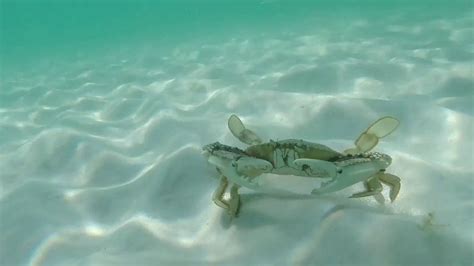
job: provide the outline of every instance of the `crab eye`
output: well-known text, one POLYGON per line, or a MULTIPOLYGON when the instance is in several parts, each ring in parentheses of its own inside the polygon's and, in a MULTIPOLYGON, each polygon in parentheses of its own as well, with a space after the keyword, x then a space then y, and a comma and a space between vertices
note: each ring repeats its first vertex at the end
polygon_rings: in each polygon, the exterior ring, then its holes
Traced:
POLYGON ((341 169, 340 168, 337 172, 338 174, 342 174, 343 170, 341 169))

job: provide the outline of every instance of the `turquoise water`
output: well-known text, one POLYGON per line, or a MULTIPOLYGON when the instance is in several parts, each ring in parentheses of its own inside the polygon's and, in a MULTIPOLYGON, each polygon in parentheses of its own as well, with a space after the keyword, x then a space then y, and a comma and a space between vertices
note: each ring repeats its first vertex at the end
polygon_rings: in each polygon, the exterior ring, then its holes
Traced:
POLYGON ((39 1, 29 0, 11 1, 2 1, 2 43, 1 50, 4 63, 14 63, 22 59, 36 60, 58 54, 65 56, 79 53, 84 54, 99 53, 133 45, 144 45, 145 41, 161 48, 189 42, 204 41, 215 38, 231 38, 240 32, 244 33, 293 31, 300 32, 325 28, 339 30, 355 19, 368 19, 372 22, 389 24, 391 20, 379 21, 394 16, 403 16, 403 21, 397 22, 407 25, 435 19, 454 19, 460 16, 468 16, 473 3, 469 1, 452 1, 448 3, 444 1, 361 1, 346 0, 340 1, 265 1, 114 1, 101 0, 79 1, 75 0, 64 3, 60 1, 39 1))
MULTIPOLYGON (((0 265, 263 265, 471 265, 473 261, 474 229, 474 171, 473 167, 474 111, 474 7, 472 1, 245 1, 67 1, 0 1, 0 265), (363 187, 355 186, 325 198, 269 196, 243 189, 241 216, 232 220, 210 200, 218 183, 216 170, 201 156, 201 146, 217 141, 245 149, 228 131, 226 121, 233 112, 264 139, 296 138, 321 143, 341 151, 353 145, 353 141, 370 123, 388 114, 400 120, 400 128, 377 146, 377 151, 392 155, 392 165, 386 170, 402 178, 402 188, 396 202, 380 206, 371 198, 347 200, 347 196, 363 187)), ((298 186, 296 178, 283 176, 285 187, 298 186)))

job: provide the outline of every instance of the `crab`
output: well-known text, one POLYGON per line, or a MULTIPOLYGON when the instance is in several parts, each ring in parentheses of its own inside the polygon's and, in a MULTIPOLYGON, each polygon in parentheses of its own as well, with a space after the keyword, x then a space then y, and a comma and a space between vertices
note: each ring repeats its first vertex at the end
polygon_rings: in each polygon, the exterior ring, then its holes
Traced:
POLYGON ((233 136, 249 146, 244 150, 216 142, 203 146, 203 152, 209 163, 215 166, 220 176, 220 183, 213 195, 212 199, 215 204, 227 210, 232 217, 237 216, 240 208, 240 197, 238 191, 241 186, 254 190, 267 192, 272 191, 259 181, 262 174, 270 174, 316 178, 330 179, 326 182, 322 182, 320 187, 312 190, 310 194, 319 195, 339 191, 360 182, 364 184, 366 190, 349 196, 355 198, 373 196, 381 205, 386 201, 381 193, 383 189, 382 183, 390 187, 389 197, 392 202, 396 199, 401 186, 399 177, 385 172, 392 160, 389 155, 377 152, 370 152, 378 143, 380 139, 392 133, 399 126, 399 121, 395 118, 388 116, 380 118, 369 126, 355 141, 355 147, 341 152, 336 151, 324 145, 303 140, 291 139, 263 142, 259 136, 244 125, 239 117, 235 115, 231 115, 228 120, 228 126, 233 136), (224 195, 230 183, 230 199, 225 199, 224 195))

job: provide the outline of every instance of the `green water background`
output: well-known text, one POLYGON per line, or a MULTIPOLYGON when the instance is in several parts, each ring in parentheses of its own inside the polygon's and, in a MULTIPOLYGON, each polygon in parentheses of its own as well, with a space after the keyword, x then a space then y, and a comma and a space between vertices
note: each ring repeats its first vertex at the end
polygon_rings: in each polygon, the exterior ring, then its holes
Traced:
MULTIPOLYGON (((0 48, 1 64, 4 75, 9 70, 20 71, 33 66, 35 62, 47 59, 61 58, 66 60, 79 54, 91 56, 134 45, 153 45, 157 52, 165 52, 177 44, 207 42, 215 39, 241 36, 250 32, 291 31, 307 28, 325 28, 325 21, 349 27, 354 18, 368 19, 369 23, 374 20, 384 20, 386 16, 399 13, 408 17, 407 25, 428 18, 451 18, 472 11, 473 1, 460 0, 450 1, 423 0, 413 1, 404 0, 380 1, 370 0, 358 1, 352 0, 330 1, 274 1, 270 0, 212 1, 128 1, 94 0, 77 1, 2 0, 0 8, 1 43, 0 48), (314 17, 320 18, 319 23, 314 23, 314 17)), ((334 35, 341 34, 335 30, 334 35)))

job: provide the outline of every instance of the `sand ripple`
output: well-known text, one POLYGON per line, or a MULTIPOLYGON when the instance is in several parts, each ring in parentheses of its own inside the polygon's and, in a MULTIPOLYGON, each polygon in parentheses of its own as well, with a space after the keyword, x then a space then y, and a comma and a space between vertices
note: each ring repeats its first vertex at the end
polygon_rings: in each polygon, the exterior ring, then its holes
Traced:
POLYGON ((382 22, 354 18, 354 23, 333 22, 327 25, 317 18, 306 20, 301 27, 213 40, 179 44, 165 52, 143 47, 130 47, 127 52, 69 62, 56 61, 43 71, 37 69, 2 78, 0 96, 0 186, 1 242, 0 257, 5 265, 134 265, 215 263, 304 265, 340 262, 365 265, 464 264, 472 260, 473 230, 473 125, 472 18, 438 19, 421 19, 418 25, 407 24, 403 16, 389 16, 382 22), (384 115, 393 115, 402 121, 399 130, 381 143, 378 150, 392 154, 394 163, 389 170, 404 180, 398 202, 382 211, 369 199, 355 202, 341 199, 285 199, 246 193, 242 196, 244 207, 241 217, 230 224, 223 212, 211 203, 211 196, 218 181, 211 178, 217 174, 201 157, 201 145, 216 141, 244 147, 227 131, 226 118, 234 112, 265 139, 300 138, 320 142, 341 150, 351 146, 354 138, 373 120, 384 115), (437 226, 424 226, 428 212, 435 212, 437 226))

